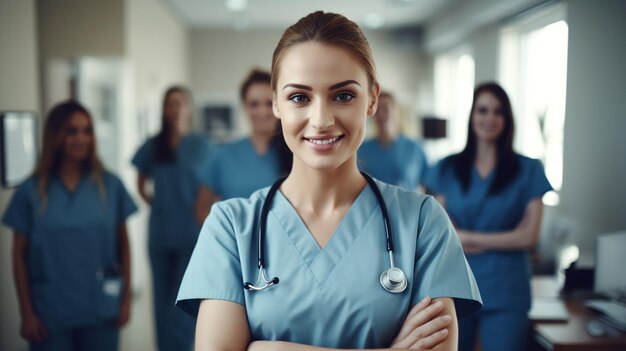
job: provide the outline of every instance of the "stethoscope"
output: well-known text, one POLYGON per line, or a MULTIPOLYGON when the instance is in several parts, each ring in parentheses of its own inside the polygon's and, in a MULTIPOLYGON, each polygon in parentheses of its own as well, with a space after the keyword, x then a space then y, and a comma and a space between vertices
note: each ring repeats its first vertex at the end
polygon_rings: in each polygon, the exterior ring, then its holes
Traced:
MULTIPOLYGON (((393 245, 390 221, 386 205, 379 189, 372 177, 365 173, 361 172, 376 196, 379 205, 383 216, 386 236, 386 242, 390 260, 390 268, 382 272, 379 279, 382 287, 387 291, 393 293, 400 293, 404 291, 408 284, 407 278, 402 270, 394 266, 393 245)), ((286 178, 281 178, 273 184, 269 191, 263 204, 260 218, 258 240, 258 262, 259 274, 255 285, 249 282, 244 282, 244 288, 250 291, 261 291, 266 289, 279 283, 278 277, 274 277, 268 280, 265 270, 264 251, 264 239, 266 232, 266 224, 269 211, 273 198, 281 185, 286 178)))

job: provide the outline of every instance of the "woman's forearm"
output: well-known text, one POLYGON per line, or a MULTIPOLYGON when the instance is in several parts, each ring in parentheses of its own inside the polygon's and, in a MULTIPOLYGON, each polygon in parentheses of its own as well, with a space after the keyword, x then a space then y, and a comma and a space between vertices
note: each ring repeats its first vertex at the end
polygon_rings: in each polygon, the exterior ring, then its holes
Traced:
POLYGON ((463 245, 485 250, 516 250, 533 248, 538 241, 543 209, 543 205, 541 198, 537 198, 528 204, 523 218, 514 230, 509 231, 485 233, 481 232, 471 232, 460 230, 458 232, 461 241, 463 245))
MULTIPOLYGON (((307 345, 295 343, 279 341, 255 341, 250 344, 247 351, 343 351, 358 350, 356 349, 339 349, 318 347, 307 345)), ((383 351, 392 350, 397 351, 402 349, 383 348, 385 349, 367 349, 374 351, 383 351)))
POLYGON ((14 236, 13 248, 12 252, 13 260, 13 273, 18 299, 20 315, 24 318, 24 316, 35 314, 31 301, 26 261, 28 242, 28 238, 24 235, 16 233, 14 236))
POLYGON ((140 173, 139 172, 137 179, 137 184, 138 192, 140 196, 147 204, 151 204, 151 199, 147 192, 146 188, 147 178, 144 174, 140 173))
POLYGON ((119 225, 118 233, 119 237, 119 253, 120 263, 121 272, 123 280, 123 286, 122 297, 129 298, 131 293, 131 273, 130 250, 128 236, 126 225, 123 223, 119 225))

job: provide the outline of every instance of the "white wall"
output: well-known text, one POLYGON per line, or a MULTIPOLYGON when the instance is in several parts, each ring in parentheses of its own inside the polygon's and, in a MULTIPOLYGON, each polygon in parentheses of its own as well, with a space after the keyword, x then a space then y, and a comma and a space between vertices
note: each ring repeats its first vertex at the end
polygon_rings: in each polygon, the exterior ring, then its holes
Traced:
POLYGON ((574 234, 585 257, 589 258, 593 253, 593 240, 596 234, 609 231, 626 229, 626 164, 624 138, 626 127, 626 90, 623 85, 626 80, 626 44, 626 25, 622 17, 626 12, 626 2, 619 0, 588 1, 582 0, 567 0, 567 20, 569 27, 568 73, 564 149, 564 172, 560 211, 575 223, 574 234))
MULTIPOLYGON (((0 110, 8 110, 19 109, 39 111, 39 88, 37 59, 37 42, 35 7, 35 0, 10 0, 0 2, 0 48, 0 78, 0 110)), ((12 275, 11 249, 12 243, 12 232, 6 226, 0 226, 0 350, 27 350, 27 345, 19 336, 19 325, 20 321, 16 295, 12 275)), ((13 192, 10 190, 0 189, 0 214, 4 213, 13 192)))
POLYGON ((155 350, 154 324, 150 270, 147 253, 147 231, 148 207, 140 200, 134 185, 136 174, 130 163, 132 156, 146 136, 140 134, 146 132, 152 135, 160 126, 161 99, 164 92, 170 84, 189 84, 188 31, 163 6, 160 0, 126 0, 124 4, 125 25, 125 58, 128 70, 128 88, 127 115, 123 116, 124 123, 118 126, 121 159, 125 160, 118 171, 140 207, 140 214, 132 217, 128 222, 131 248, 134 299, 130 324, 124 330, 122 336, 122 350, 155 350))
POLYGON ((69 70, 69 62, 74 59, 85 56, 98 57, 120 57, 124 55, 125 49, 123 0, 97 1, 69 0, 47 0, 36 2, 39 56, 39 62, 41 73, 41 90, 43 111, 45 111, 61 100, 69 97, 69 87, 67 74, 69 70))

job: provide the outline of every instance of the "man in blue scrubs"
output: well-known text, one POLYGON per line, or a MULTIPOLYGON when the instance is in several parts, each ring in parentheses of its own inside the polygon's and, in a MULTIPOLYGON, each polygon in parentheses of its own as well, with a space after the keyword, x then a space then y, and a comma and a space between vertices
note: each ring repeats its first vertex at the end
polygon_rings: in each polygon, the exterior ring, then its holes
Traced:
POLYGON ((379 103, 374 119, 377 127, 375 138, 364 141, 358 151, 358 166, 376 178, 385 182, 403 187, 409 190, 416 190, 421 183, 427 170, 427 159, 422 147, 419 143, 411 140, 399 132, 399 116, 397 104, 393 96, 386 92, 380 92, 379 103))

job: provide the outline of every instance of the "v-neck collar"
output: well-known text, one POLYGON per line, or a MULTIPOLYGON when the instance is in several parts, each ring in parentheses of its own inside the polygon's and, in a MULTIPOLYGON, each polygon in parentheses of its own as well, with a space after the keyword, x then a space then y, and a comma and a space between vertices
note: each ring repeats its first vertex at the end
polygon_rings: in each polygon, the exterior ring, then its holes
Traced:
POLYGON ((83 170, 80 175, 79 180, 74 189, 70 190, 59 174, 55 174, 52 179, 57 182, 59 186, 68 196, 68 197, 73 198, 80 189, 85 182, 87 178, 91 175, 91 170, 83 170))
POLYGON ((284 195, 278 190, 275 199, 275 206, 281 210, 269 211, 282 226, 285 234, 289 238, 311 272, 319 286, 322 286, 336 265, 346 253, 359 235, 364 232, 369 220, 377 214, 373 211, 380 211, 376 198, 370 186, 366 185, 342 219, 324 248, 320 247, 295 209, 284 195))

